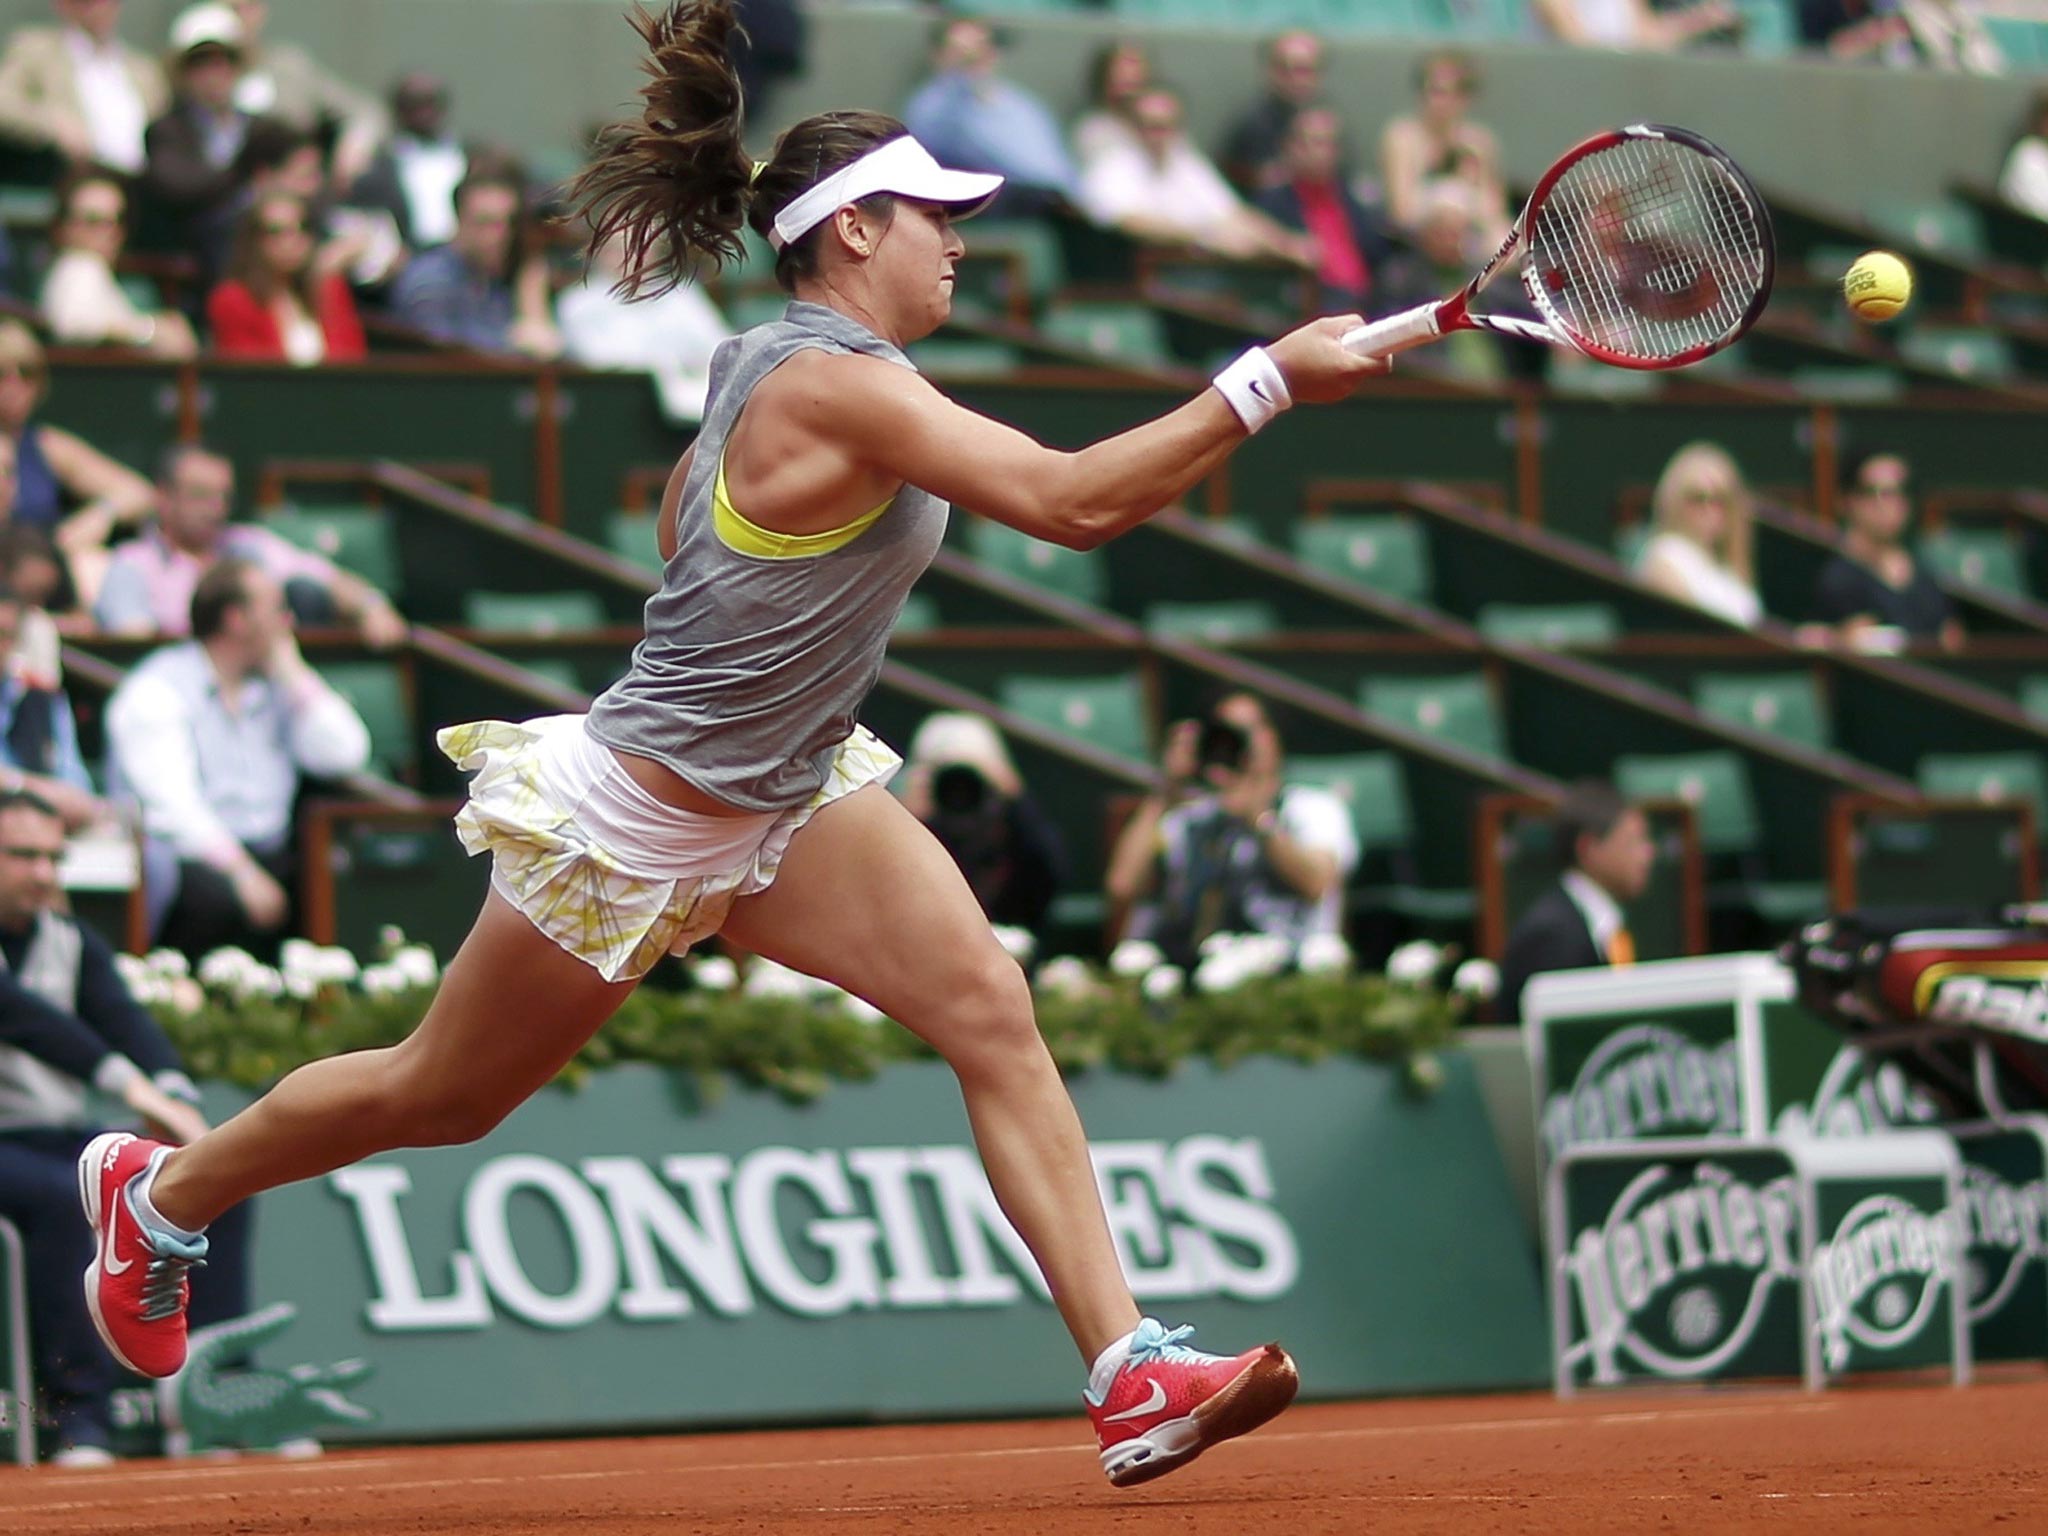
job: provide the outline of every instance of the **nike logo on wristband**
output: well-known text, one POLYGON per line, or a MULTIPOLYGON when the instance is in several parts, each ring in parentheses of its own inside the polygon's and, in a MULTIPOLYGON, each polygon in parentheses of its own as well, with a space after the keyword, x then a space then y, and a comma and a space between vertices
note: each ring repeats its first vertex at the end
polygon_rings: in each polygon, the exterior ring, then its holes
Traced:
POLYGON ((1271 405, 1275 403, 1267 393, 1261 382, 1255 379, 1249 382, 1248 386, 1250 393, 1264 404, 1271 405))

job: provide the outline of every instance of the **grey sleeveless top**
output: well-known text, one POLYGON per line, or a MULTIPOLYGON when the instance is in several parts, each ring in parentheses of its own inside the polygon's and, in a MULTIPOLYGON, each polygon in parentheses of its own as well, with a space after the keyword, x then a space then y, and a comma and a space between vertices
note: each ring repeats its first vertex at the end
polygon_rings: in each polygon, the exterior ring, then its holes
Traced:
POLYGON ((713 357, 708 405, 680 502, 677 552, 645 610, 646 637, 636 648, 629 673, 592 704, 586 728, 597 742, 660 762, 709 796, 745 810, 776 811, 804 804, 824 783, 834 754, 879 675, 887 643, 909 591, 939 548, 950 508, 941 499, 906 484, 878 518, 846 543, 822 553, 766 557, 730 548, 713 524, 713 496, 728 435, 755 386, 786 359, 805 348, 862 353, 913 368, 905 353, 844 314, 823 306, 793 301, 783 317, 723 343, 713 357))

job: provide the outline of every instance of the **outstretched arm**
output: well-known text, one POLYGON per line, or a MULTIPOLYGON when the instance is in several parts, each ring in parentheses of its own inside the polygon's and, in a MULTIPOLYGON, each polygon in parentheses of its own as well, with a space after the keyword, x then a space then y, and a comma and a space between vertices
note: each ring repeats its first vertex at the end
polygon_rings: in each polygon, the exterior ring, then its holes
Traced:
MULTIPOLYGON (((917 374, 866 358, 832 358, 827 363, 845 377, 809 394, 806 426, 876 470, 1042 539, 1075 548, 1092 548, 1171 505, 1210 473, 1247 437, 1244 423, 1214 386, 1163 416, 1073 453, 1055 450, 951 400, 917 374)), ((1267 348, 1296 403, 1336 401, 1350 394, 1366 377, 1387 371, 1385 362, 1352 356, 1340 342, 1358 318, 1338 315, 1305 325, 1267 348)))

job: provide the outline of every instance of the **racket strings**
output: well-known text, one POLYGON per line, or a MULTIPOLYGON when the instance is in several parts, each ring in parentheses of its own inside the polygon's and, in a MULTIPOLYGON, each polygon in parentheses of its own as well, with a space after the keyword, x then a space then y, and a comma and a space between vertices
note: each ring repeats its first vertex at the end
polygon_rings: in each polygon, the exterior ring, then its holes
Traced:
POLYGON ((1540 207, 1530 233, 1537 303, 1563 329, 1618 354, 1650 360, 1673 358, 1718 343, 1740 325, 1769 272, 1763 223, 1744 185, 1714 157, 1670 140, 1632 139, 1596 151, 1567 168, 1540 207))

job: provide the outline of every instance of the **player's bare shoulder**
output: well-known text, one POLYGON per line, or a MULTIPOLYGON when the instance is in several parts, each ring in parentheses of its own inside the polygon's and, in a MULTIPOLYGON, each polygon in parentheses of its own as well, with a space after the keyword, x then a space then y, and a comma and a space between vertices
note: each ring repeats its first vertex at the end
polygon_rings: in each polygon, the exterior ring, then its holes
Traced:
POLYGON ((756 387, 749 405, 754 410, 765 399, 776 414, 786 414, 792 423, 823 432, 861 432, 935 393, 931 384, 915 371, 888 360, 860 354, 809 349, 792 356, 756 387))

